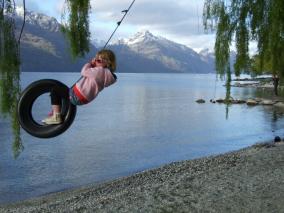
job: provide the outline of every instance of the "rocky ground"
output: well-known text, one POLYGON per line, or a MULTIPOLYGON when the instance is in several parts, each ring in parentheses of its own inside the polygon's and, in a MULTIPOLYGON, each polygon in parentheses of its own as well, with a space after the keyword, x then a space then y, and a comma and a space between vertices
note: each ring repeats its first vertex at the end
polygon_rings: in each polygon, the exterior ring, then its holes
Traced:
POLYGON ((118 212, 234 212, 284 212, 284 142, 271 143, 258 144, 248 148, 225 154, 193 160, 173 163, 156 169, 147 171, 96 186, 91 186, 50 195, 13 204, 0 206, 0 212, 118 212))
MULTIPOLYGON (((213 103, 236 104, 246 104, 250 106, 263 105, 276 107, 279 110, 284 111, 284 100, 282 96, 280 95, 276 96, 275 94, 268 98, 255 98, 241 99, 237 99, 233 97, 228 98, 230 99, 221 98, 211 99, 210 102, 213 103)), ((231 85, 231 87, 237 87, 256 88, 270 90, 273 95, 274 93, 274 87, 273 82, 271 77, 264 77, 260 78, 254 78, 236 79, 232 80, 231 85)), ((201 98, 202 99, 197 99, 196 102, 201 104, 206 102, 207 101, 201 98)), ((284 88, 283 86, 279 86, 278 88, 278 92, 283 92, 284 88)))

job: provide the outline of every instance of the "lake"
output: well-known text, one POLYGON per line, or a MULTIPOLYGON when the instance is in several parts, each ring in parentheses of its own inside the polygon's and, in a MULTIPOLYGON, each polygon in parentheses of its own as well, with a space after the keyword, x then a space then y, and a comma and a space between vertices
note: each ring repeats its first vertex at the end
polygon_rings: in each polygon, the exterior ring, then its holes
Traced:
MULTIPOLYGON (((34 138, 21 129, 21 138, 24 149, 16 159, 13 154, 13 132, 9 116, 0 115, 0 203, 12 202, 94 183, 98 183, 133 174, 140 171, 157 167, 171 162, 197 158, 226 152, 249 146, 257 142, 271 141, 277 135, 283 136, 283 129, 284 121, 282 112, 270 106, 260 106, 250 107, 244 104, 227 106, 223 104, 213 104, 208 101, 213 98, 224 98, 226 94, 224 83, 220 80, 216 81, 216 74, 142 74, 118 73, 118 83, 106 89, 90 104, 78 107, 77 115, 73 124, 66 132, 56 138, 46 139, 34 138), (200 98, 206 99, 206 103, 200 104, 194 102, 200 98)), ((53 78, 61 81, 70 86, 79 78, 79 73, 23 73, 21 77, 22 89, 35 80, 46 78, 53 78)), ((271 93, 258 89, 232 87, 231 96, 235 98, 264 97, 270 97, 271 93)), ((49 99, 48 95, 42 95, 35 104, 34 115, 40 121, 50 110, 49 99)))

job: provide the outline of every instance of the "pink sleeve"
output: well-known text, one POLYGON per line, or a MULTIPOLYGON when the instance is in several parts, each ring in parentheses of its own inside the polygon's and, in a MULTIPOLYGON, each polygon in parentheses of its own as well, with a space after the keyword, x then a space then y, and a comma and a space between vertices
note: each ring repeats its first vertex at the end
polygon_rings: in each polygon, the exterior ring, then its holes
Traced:
POLYGON ((92 68, 90 63, 86 63, 83 67, 81 71, 81 75, 85 77, 86 77, 90 76, 92 72, 91 73, 91 68, 92 68))

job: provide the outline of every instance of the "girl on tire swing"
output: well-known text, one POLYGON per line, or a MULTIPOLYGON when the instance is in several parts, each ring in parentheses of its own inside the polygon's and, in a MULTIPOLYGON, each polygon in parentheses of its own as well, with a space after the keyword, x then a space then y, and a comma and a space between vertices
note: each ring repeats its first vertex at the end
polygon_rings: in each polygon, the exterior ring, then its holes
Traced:
POLYGON ((64 121, 61 115, 61 99, 69 94, 69 98, 71 103, 75 105, 81 105, 86 104, 94 100, 100 91, 116 82, 117 77, 114 73, 116 66, 116 59, 115 55, 111 50, 103 49, 97 53, 95 57, 88 63, 84 65, 81 71, 82 78, 66 91, 62 91, 62 88, 58 88, 56 87, 52 88, 50 95, 51 99, 52 111, 47 118, 43 119, 42 122, 49 125, 52 124, 60 124, 64 121))

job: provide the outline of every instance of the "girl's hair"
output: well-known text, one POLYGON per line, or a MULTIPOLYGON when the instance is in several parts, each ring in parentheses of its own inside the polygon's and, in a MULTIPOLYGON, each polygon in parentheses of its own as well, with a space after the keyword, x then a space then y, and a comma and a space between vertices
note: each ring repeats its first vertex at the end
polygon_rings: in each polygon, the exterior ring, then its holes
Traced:
POLYGON ((106 61, 107 65, 107 69, 108 67, 112 73, 113 72, 116 70, 116 57, 113 51, 112 51, 108 49, 103 49, 98 52, 97 51, 96 57, 99 56, 101 56, 102 59, 106 61))

